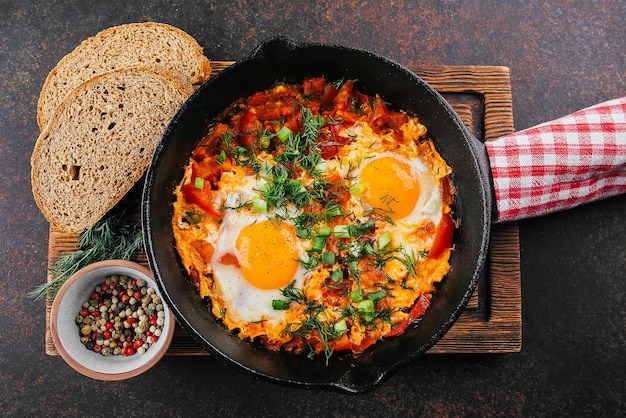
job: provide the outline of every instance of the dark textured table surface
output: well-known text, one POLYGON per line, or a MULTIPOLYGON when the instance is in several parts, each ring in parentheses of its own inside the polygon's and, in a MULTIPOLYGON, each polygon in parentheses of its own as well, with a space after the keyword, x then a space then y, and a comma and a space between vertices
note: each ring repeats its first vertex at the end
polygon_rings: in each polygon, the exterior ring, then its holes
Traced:
POLYGON ((515 126, 517 131, 626 93, 626 4, 622 1, 420 1, 281 1, 62 1, 0 0, 0 182, 0 212, 6 216, 0 224, 0 415, 13 416, 144 416, 622 416, 626 415, 625 382, 626 196, 619 196, 560 213, 520 222, 523 317, 523 344, 521 353, 497 355, 427 355, 403 368, 369 394, 357 396, 316 389, 302 389, 259 380, 212 357, 166 357, 150 371, 126 382, 93 382, 72 370, 60 357, 47 356, 44 351, 45 306, 26 297, 26 293, 46 279, 48 225, 34 203, 30 186, 30 157, 37 135, 36 102, 45 77, 59 59, 84 39, 111 25, 150 20, 174 24, 194 36, 213 60, 237 60, 267 36, 280 34, 303 40, 333 42, 369 49, 405 64, 464 64, 508 66, 511 74, 515 126))

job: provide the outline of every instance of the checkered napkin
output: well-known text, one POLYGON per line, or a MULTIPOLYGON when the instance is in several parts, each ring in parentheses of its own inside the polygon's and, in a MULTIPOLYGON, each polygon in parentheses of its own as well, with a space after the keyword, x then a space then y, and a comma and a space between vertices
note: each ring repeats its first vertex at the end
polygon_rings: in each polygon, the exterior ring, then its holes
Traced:
POLYGON ((486 143, 495 189, 498 221, 509 221, 538 216, 626 192, 626 96, 581 110, 569 115, 486 143))

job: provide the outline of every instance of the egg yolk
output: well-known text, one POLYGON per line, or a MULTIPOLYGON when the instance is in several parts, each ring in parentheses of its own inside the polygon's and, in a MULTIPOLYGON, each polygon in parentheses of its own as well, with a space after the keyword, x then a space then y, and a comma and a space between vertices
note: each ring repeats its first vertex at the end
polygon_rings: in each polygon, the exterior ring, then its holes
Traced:
POLYGON ((236 241, 237 258, 244 278, 253 286, 263 289, 274 289, 286 286, 293 279, 298 267, 298 255, 295 232, 292 227, 283 223, 278 225, 276 221, 261 221, 245 226, 241 231, 236 241))
POLYGON ((418 181, 412 176, 411 166, 390 156, 385 156, 371 161, 361 169, 360 181, 364 186, 363 200, 373 207, 387 211, 390 218, 395 220, 404 218, 412 212, 419 198, 420 188, 418 181))

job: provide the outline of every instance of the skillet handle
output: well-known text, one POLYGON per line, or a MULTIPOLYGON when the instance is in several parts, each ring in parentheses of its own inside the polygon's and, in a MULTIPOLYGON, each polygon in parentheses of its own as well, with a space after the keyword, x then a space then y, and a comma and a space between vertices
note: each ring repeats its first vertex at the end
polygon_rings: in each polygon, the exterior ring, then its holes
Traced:
POLYGON ((271 62, 283 60, 286 55, 304 45, 288 37, 282 36, 278 36, 276 37, 268 38, 256 47, 250 55, 250 58, 256 60, 261 60, 261 62, 271 62))

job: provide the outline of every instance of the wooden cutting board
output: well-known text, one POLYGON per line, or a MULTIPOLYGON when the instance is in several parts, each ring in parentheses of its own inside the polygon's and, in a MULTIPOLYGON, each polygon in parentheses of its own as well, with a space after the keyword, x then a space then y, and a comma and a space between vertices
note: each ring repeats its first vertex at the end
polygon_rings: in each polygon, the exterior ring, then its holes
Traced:
MULTIPOLYGON (((517 352, 521 350, 521 289, 519 232, 517 223, 493 224, 487 267, 472 298, 463 313, 447 333, 428 353, 496 353, 517 352)), ((453 107, 473 134, 482 141, 489 141, 514 131, 509 68, 504 67, 488 66, 436 66, 408 65, 410 69, 440 92, 453 107)), ((78 235, 65 234, 51 227, 49 237, 48 267, 52 267, 59 257, 78 248, 78 235)), ((209 354, 178 324, 167 355, 205 355, 209 354)), ((45 347, 47 355, 59 355, 49 332, 51 301, 46 303, 46 324, 45 347)), ((229 61, 212 61, 214 74, 234 63, 229 61)), ((139 254, 132 260, 147 265, 145 254, 139 254)), ((135 202, 135 212, 132 216, 139 216, 139 202, 135 202)), ((47 280, 53 280, 49 272, 47 280)))

